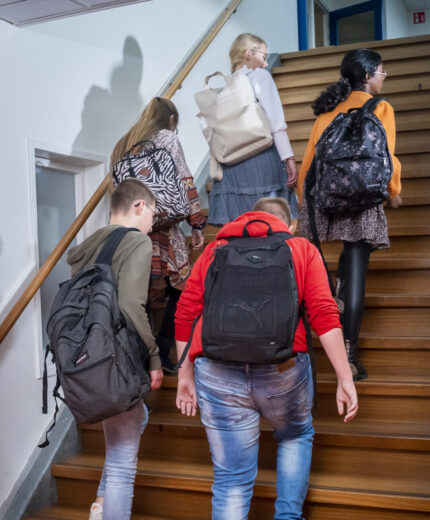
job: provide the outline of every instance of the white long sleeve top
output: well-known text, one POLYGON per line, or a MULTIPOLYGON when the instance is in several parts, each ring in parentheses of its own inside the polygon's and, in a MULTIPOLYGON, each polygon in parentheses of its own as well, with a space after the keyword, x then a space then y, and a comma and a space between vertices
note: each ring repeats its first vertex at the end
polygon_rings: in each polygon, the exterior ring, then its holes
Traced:
POLYGON ((266 115, 272 134, 274 143, 276 147, 282 161, 294 156, 294 154, 286 131, 287 127, 285 120, 283 108, 276 85, 270 73, 266 70, 261 68, 251 69, 246 66, 244 66, 235 72, 235 74, 241 73, 247 75, 253 88, 256 98, 262 107, 266 115))

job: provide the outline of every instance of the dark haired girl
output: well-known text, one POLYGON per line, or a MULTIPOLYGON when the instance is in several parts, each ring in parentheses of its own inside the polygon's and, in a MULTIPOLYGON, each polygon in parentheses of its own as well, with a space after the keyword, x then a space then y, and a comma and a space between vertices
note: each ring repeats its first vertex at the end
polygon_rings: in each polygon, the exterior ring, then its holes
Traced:
MULTIPOLYGON (((371 250, 389 248, 387 222, 382 204, 376 207, 364 210, 358 214, 338 215, 331 218, 315 209, 316 224, 320 241, 343 240, 344 273, 343 277, 344 291, 344 308, 343 331, 350 364, 355 380, 367 378, 367 373, 359 358, 358 341, 364 305, 365 285, 371 250)), ((298 181, 298 195, 301 200, 305 177, 314 157, 315 145, 325 129, 339 113, 346 113, 348 109, 361 107, 372 97, 381 93, 386 74, 383 69, 381 56, 375 51, 367 49, 357 49, 347 53, 343 59, 340 70, 341 76, 337 83, 331 85, 313 102, 312 107, 317 118, 314 124, 300 169, 298 181)), ((381 101, 375 109, 375 114, 384 126, 393 163, 393 174, 388 187, 390 195, 389 205, 396 208, 401 204, 400 162, 394 155, 396 131, 393 107, 387 101, 381 101)), ((308 238, 312 238, 306 201, 303 197, 300 210, 300 234, 308 238)))

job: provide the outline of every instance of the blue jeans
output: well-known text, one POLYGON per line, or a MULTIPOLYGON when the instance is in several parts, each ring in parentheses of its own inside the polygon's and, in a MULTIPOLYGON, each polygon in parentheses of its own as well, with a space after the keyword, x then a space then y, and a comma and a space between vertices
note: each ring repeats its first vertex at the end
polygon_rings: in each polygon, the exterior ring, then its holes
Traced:
POLYGON ((297 357, 277 365, 253 365, 235 364, 213 361, 203 357, 197 358, 195 364, 195 383, 201 418, 206 430, 214 467, 214 477, 212 505, 212 520, 247 520, 257 469, 260 415, 266 417, 272 423, 275 438, 278 442, 277 465, 277 495, 274 518, 278 520, 302 520, 302 509, 308 486, 314 432, 311 413, 313 394, 312 373, 308 354, 298 353, 297 357))
POLYGON ((103 421, 106 450, 106 457, 102 475, 96 496, 104 497, 103 510, 103 520, 129 520, 131 516, 135 475, 137 468, 137 458, 141 435, 145 428, 148 421, 148 412, 146 406, 142 402, 128 411, 117 415, 103 421))

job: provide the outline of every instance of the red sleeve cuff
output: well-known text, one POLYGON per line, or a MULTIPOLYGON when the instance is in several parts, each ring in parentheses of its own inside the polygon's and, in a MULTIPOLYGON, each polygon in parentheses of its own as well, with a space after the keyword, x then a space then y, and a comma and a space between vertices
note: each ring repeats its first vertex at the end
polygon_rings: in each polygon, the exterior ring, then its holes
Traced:
POLYGON ((192 325, 176 324, 175 329, 175 339, 179 341, 183 341, 187 342, 189 340, 191 333, 192 329, 192 325))
POLYGON ((342 328, 340 321, 337 317, 333 317, 333 318, 329 320, 325 320, 323 324, 319 325, 320 324, 316 325, 315 323, 312 324, 312 328, 317 335, 318 336, 320 336, 336 328, 342 328))

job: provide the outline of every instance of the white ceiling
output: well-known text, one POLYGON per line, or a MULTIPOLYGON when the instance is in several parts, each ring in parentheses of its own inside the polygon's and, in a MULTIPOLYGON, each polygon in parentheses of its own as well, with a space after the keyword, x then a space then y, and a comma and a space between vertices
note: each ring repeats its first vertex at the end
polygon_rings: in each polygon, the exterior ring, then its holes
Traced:
POLYGON ((147 0, 0 0, 0 19, 19 26, 75 15, 82 14, 95 11, 129 4, 142 2, 147 0))

